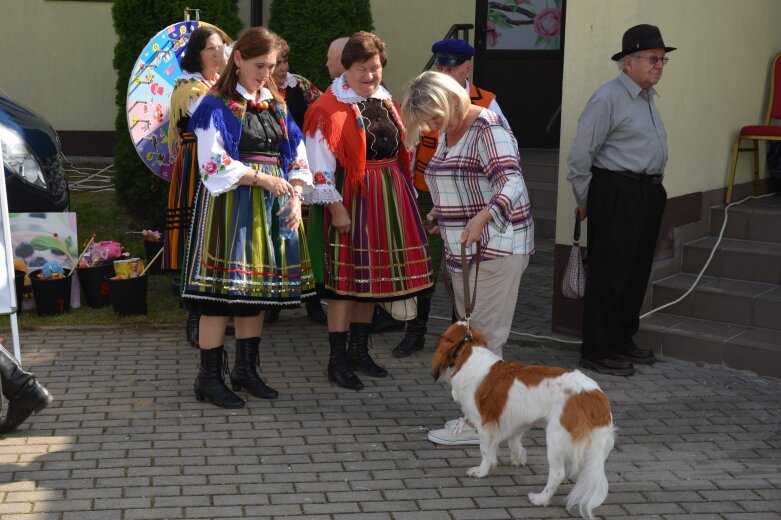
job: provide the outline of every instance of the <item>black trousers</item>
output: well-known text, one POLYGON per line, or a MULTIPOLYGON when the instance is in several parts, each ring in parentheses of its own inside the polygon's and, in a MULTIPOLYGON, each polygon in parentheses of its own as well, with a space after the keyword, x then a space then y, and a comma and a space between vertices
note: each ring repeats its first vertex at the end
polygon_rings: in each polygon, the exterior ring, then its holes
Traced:
POLYGON ((587 258, 588 274, 584 300, 582 358, 596 360, 635 348, 631 338, 639 329, 639 314, 650 275, 655 247, 666 202, 667 195, 663 185, 606 171, 595 171, 590 183, 587 205, 587 223, 588 237, 587 258))

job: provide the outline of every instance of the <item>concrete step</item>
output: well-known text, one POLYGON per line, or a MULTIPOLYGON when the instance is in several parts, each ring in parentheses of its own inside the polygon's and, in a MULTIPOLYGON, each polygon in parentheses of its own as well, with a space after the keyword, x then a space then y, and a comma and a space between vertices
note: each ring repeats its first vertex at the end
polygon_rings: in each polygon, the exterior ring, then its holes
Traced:
MULTIPOLYGON (((711 276, 775 284, 781 283, 781 243, 752 241, 728 238, 721 241, 705 274, 711 276)), ((682 271, 686 273, 700 273, 717 241, 715 237, 707 237, 683 245, 682 271)))
MULTIPOLYGON (((680 302, 664 309, 665 313, 674 315, 777 330, 781 330, 781 285, 703 276, 695 289, 680 302)), ((682 273, 654 282, 652 289, 652 308, 656 308, 678 299, 694 284, 697 276, 693 274, 682 273)))
POLYGON ((555 209, 557 205, 557 184, 553 183, 532 181, 525 183, 528 191, 531 205, 533 209, 555 209))
POLYGON ((537 208, 532 205, 532 215, 534 220, 535 232, 535 238, 555 239, 556 223, 556 209, 541 208, 537 208))
POLYGON ((555 244, 555 238, 543 238, 535 237, 535 253, 531 256, 530 261, 532 263, 547 265, 553 265, 555 244))
MULTIPOLYGON (((781 197, 776 196, 755 200, 750 200, 742 204, 733 206, 727 211, 727 222, 724 232, 724 237, 728 238, 777 243, 781 243, 781 197)), ((717 237, 724 221, 724 205, 710 207, 709 234, 717 237)))
POLYGON ((523 175, 526 182, 538 182, 556 184, 558 181, 558 157, 559 153, 558 149, 521 149, 520 153, 522 161, 523 175))
POLYGON ((781 331, 761 328, 754 328, 721 322, 676 316, 667 314, 655 314, 641 321, 640 329, 633 339, 640 348, 651 348, 663 358, 667 357, 689 361, 726 366, 735 369, 752 371, 760 375, 781 378, 781 331))

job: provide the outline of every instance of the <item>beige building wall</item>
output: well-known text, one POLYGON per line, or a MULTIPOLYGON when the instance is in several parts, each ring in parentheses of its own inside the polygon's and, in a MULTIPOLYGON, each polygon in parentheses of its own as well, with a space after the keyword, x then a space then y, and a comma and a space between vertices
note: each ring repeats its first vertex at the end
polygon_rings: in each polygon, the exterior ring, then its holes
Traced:
POLYGON ((112 22, 110 2, 91 2, 28 0, 1 0, 0 13, 0 87, 11 97, 32 109, 49 120, 57 130, 113 130, 115 114, 115 87, 116 77, 112 64, 113 54, 117 39, 112 22))
MULTIPOLYGON (((773 56, 781 50, 781 34, 777 23, 781 18, 781 2, 774 0, 754 0, 737 3, 727 0, 647 0, 630 2, 622 0, 571 0, 567 4, 562 111, 561 140, 556 242, 560 244, 571 242, 574 201, 570 185, 566 180, 568 150, 576 132, 578 118, 594 89, 618 75, 618 70, 609 57, 620 50, 622 33, 628 28, 641 22, 660 26, 665 43, 679 49, 669 54, 670 60, 657 87, 659 95, 656 100, 668 134, 669 160, 666 170, 665 185, 670 197, 722 188, 726 185, 731 148, 740 126, 758 124, 765 114, 769 81, 768 70, 773 56)), ((737 183, 750 180, 750 154, 744 153, 738 164, 737 183)))
MULTIPOLYGON (((49 0, 2 0, 0 12, 0 87, 11 97, 44 116, 59 130, 98 131, 113 131, 115 115, 115 88, 116 76, 112 64, 114 48, 117 40, 113 25, 110 2, 53 1, 49 0)), ((396 0, 371 0, 376 33, 389 45, 389 64, 385 72, 385 81, 392 93, 400 98, 404 84, 419 73, 430 56, 430 47, 433 42, 443 37, 453 23, 474 23, 475 2, 471 0, 396 0)), ((246 27, 250 25, 250 0, 239 0, 239 14, 246 27)), ((268 22, 271 0, 263 2, 263 21, 268 22)))
MULTIPOLYGON (((424 66, 431 56, 431 44, 443 38, 452 25, 466 23, 475 24, 475 0, 372 0, 371 4, 375 33, 388 45, 388 64, 384 71, 384 81, 391 93, 401 101, 405 83, 421 73, 424 66)), ((470 30, 470 37, 473 42, 474 32, 470 30)))

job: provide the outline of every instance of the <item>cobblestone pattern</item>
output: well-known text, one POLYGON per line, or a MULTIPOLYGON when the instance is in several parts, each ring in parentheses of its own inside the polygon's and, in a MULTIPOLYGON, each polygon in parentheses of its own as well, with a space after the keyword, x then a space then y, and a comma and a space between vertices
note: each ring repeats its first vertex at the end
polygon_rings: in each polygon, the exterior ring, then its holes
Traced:
MULTIPOLYGON (((390 373, 388 379, 363 378, 367 389, 356 393, 331 386, 325 376, 328 346, 325 329, 309 322, 301 311, 286 312, 266 332, 262 345, 262 376, 281 393, 277 401, 250 399, 245 410, 229 411, 195 401, 192 389, 198 354, 184 342, 183 326, 42 330, 22 333, 24 360, 56 397, 52 405, 0 442, 0 519, 5 520, 43 520, 220 518, 343 520, 462 520, 528 518, 571 518, 562 506, 571 483, 564 483, 548 508, 533 507, 525 495, 543 488, 547 472, 543 432, 535 429, 526 439, 529 455, 527 467, 499 466, 493 475, 477 480, 465 476, 466 469, 479 461, 479 447, 437 447, 426 440, 426 432, 459 415, 447 389, 434 382, 428 369, 434 341, 445 322, 432 322, 426 350, 401 361, 389 355, 401 333, 373 337, 373 352, 390 373)), ((596 513, 602 519, 756 520, 781 519, 781 382, 725 369, 669 362, 641 368, 636 376, 623 378, 593 374, 611 399, 619 438, 607 464, 610 495, 596 513)), ((532 264, 523 281, 515 328, 535 333, 549 333, 550 267, 532 264)), ((577 351, 526 340, 508 345, 504 355, 529 363, 576 366, 577 351)), ((440 289, 433 313, 449 315, 449 307, 440 289)), ((499 453, 503 461, 510 459, 506 448, 499 453)), ((232 340, 227 348, 233 359, 232 340)))

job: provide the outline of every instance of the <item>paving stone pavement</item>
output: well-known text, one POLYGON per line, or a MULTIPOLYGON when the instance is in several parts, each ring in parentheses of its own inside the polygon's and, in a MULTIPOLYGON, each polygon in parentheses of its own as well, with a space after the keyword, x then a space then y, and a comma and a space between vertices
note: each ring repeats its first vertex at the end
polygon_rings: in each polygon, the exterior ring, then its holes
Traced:
MULTIPOLYGON (((54 394, 54 403, 0 442, 0 519, 9 520, 304 518, 316 520, 451 520, 529 518, 572 518, 562 507, 572 484, 564 483, 548 508, 534 507, 525 495, 543 488, 547 471, 543 432, 535 429, 526 439, 530 457, 525 468, 500 465, 494 474, 479 480, 466 477, 466 468, 478 463, 479 447, 440 447, 426 441, 426 432, 459 415, 447 389, 432 380, 428 365, 436 335, 447 323, 433 319, 426 350, 408 359, 396 360, 389 353, 401 335, 395 332, 373 337, 373 352, 391 374, 387 379, 363 378, 367 389, 356 393, 332 386, 324 376, 328 347, 326 329, 308 322, 301 310, 283 312, 278 324, 267 327, 262 344, 262 375, 281 395, 275 402, 250 398, 245 409, 230 411, 195 401, 192 386, 197 368, 197 353, 185 344, 182 325, 97 328, 87 331, 64 328, 26 331, 22 334, 24 362, 54 394)), ((669 361, 642 368, 631 379, 593 374, 611 400, 619 439, 607 463, 610 495, 594 513, 605 519, 781 519, 781 381, 724 369, 669 361)), ((515 329, 536 334, 550 332, 551 266, 531 264, 521 285, 515 329)), ((578 357, 576 349, 513 335, 504 355, 527 362, 575 367, 578 357)), ((441 290, 434 305, 434 315, 449 315, 449 307, 441 290)), ((499 455, 508 460, 506 447, 499 455)))

